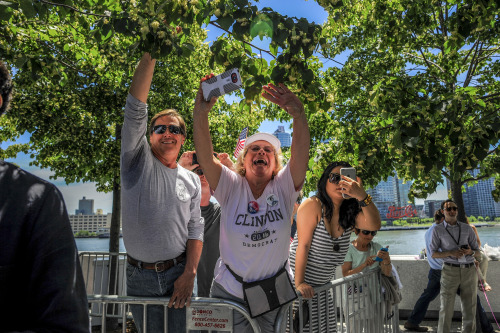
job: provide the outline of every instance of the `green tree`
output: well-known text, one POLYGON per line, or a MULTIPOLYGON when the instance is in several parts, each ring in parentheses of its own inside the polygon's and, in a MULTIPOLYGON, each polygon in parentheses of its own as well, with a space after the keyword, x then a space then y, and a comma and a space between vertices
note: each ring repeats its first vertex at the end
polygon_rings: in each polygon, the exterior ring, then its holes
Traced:
POLYGON ((309 166, 317 175, 331 159, 345 159, 353 161, 367 185, 373 185, 395 173, 402 179, 413 180, 410 196, 420 198, 434 192, 444 176, 450 182, 452 195, 459 207, 459 219, 463 220, 465 216, 462 194, 463 184, 485 178, 499 176, 500 162, 498 144, 500 137, 500 85, 497 75, 500 69, 499 56, 499 1, 444 1, 428 0, 415 2, 406 0, 388 1, 318 1, 329 10, 329 19, 322 31, 332 47, 323 49, 326 56, 334 61, 336 56, 343 52, 350 52, 347 62, 328 69, 322 77, 328 100, 334 105, 332 112, 319 112, 311 116, 312 136, 318 140, 333 138, 328 144, 317 144, 316 149, 320 157, 309 166), (480 174, 474 178, 468 171, 480 168, 480 174))

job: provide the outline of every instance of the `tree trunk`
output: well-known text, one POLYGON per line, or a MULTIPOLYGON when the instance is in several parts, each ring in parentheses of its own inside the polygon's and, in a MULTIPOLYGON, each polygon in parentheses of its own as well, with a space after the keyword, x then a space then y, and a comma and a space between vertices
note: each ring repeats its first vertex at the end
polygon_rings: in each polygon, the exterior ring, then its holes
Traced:
POLYGON ((465 210, 462 193, 462 184, 461 180, 450 180, 451 188, 452 199, 454 200, 458 207, 458 215, 457 217, 458 221, 462 222, 466 222, 466 218, 465 210))
MULTIPOLYGON (((121 198, 120 177, 118 172, 113 179, 113 193, 112 216, 110 230, 109 252, 110 256, 109 261, 109 272, 108 295, 118 295, 120 276, 119 248, 121 217, 121 198)), ((114 318, 106 317, 106 330, 115 330, 118 326, 118 318, 114 318)), ((113 305, 109 304, 107 310, 107 315, 118 315, 118 305, 113 305)), ((117 140, 120 140, 121 129, 121 125, 116 125, 117 140)))

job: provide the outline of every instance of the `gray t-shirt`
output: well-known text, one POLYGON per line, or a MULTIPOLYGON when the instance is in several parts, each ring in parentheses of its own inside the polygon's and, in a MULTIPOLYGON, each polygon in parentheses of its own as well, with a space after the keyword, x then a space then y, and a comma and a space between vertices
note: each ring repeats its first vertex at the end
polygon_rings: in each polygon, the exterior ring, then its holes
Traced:
POLYGON ((200 212, 201 186, 198 176, 179 165, 173 169, 166 167, 154 156, 145 135, 147 131, 147 105, 129 94, 126 103, 121 145, 122 224, 124 244, 129 255, 137 260, 150 263, 174 258, 186 251, 186 245, 188 238, 203 241, 204 222, 200 212))
POLYGON ((217 203, 210 202, 208 206, 201 206, 201 212, 205 222, 204 243, 203 248, 198 267, 197 273, 198 297, 209 297, 212 282, 214 275, 214 271, 216 263, 220 255, 219 250, 220 226, 221 208, 219 204, 217 203))

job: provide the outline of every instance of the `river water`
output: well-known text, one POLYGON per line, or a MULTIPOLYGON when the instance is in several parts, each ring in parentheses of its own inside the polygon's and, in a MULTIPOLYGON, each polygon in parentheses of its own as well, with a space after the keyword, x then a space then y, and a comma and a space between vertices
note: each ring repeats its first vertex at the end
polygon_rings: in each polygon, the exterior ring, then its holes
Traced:
MULTIPOLYGON (((422 229, 423 230, 405 230, 381 231, 374 237, 374 241, 378 242, 383 246, 389 245, 390 254, 403 255, 418 255, 425 246, 424 235, 426 230, 422 229)), ((89 238, 77 238, 76 241, 77 247, 79 251, 108 251, 109 247, 109 239, 89 238)), ((483 245, 485 244, 496 247, 500 246, 500 224, 493 227, 483 227, 477 228, 480 239, 483 245)), ((125 253, 125 249, 122 237, 120 240, 120 251, 125 253)), ((353 239, 355 236, 353 232, 352 237, 353 239)))

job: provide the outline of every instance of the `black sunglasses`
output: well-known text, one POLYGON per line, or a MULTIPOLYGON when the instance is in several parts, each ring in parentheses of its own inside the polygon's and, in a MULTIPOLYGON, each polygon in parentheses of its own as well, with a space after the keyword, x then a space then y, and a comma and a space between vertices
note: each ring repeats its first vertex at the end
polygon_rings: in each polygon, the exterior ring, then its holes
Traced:
POLYGON ((329 176, 329 182, 333 184, 338 184, 341 179, 341 175, 337 173, 331 173, 329 176))
POLYGON ((359 231, 365 235, 367 235, 372 234, 370 235, 374 236, 376 235, 378 231, 374 231, 364 230, 358 229, 359 231))
POLYGON ((336 253, 337 252, 340 250, 340 245, 338 243, 334 243, 333 249, 336 253))
POLYGON ((179 134, 185 135, 184 134, 184 132, 180 126, 172 125, 155 125, 152 130, 151 132, 153 133, 153 132, 157 134, 161 134, 165 133, 167 128, 168 128, 169 132, 176 135, 179 134))
POLYGON ((458 208, 456 207, 448 207, 444 209, 449 212, 453 210, 453 211, 457 211, 458 208))

